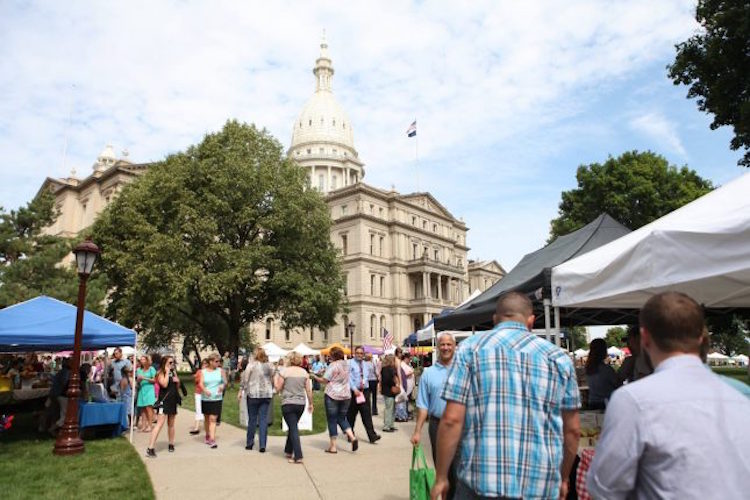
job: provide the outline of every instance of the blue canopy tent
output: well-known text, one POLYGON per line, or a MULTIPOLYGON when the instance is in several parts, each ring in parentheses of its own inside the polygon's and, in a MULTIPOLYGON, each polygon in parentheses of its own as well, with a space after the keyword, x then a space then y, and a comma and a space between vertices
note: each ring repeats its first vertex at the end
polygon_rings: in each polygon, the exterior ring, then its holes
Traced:
MULTIPOLYGON (((0 310, 0 352, 51 351, 69 350, 73 349, 77 307, 47 296, 40 296, 33 299, 0 310)), ((85 310, 83 324, 82 349, 87 350, 100 349, 112 346, 134 346, 136 341, 136 333, 132 330, 85 310)))

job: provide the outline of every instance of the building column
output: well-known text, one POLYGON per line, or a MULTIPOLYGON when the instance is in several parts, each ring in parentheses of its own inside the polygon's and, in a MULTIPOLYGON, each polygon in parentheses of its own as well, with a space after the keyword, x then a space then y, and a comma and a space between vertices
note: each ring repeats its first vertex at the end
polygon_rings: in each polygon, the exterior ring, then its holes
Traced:
POLYGON ((423 294, 423 298, 427 298, 429 297, 428 290, 429 292, 428 279, 428 273, 423 271, 422 275, 423 291, 422 289, 423 294))
POLYGON ((439 301, 442 301, 442 276, 441 274, 437 274, 437 297, 439 301))
POLYGON ((327 187, 326 192, 330 192, 332 190, 331 177, 331 168, 330 164, 327 168, 327 187))

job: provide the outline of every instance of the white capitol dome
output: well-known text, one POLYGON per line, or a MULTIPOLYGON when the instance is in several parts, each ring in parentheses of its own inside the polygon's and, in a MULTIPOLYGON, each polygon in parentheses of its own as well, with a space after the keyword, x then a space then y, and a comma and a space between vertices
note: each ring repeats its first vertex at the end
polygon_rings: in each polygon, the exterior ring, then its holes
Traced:
POLYGON ((350 120, 342 107, 335 98, 332 91, 333 66, 328 54, 328 46, 324 38, 320 46, 320 54, 313 70, 316 82, 315 92, 303 108, 293 126, 292 137, 288 155, 302 167, 308 169, 309 185, 325 193, 359 182, 364 175, 364 169, 354 145, 353 132, 350 120))

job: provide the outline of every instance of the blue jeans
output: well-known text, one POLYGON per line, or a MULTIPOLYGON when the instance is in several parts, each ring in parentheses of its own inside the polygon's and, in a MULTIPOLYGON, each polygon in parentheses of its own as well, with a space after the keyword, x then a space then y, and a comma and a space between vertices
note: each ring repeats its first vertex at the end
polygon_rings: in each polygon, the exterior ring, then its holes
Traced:
POLYGON ((267 423, 268 417, 268 409, 271 402, 271 398, 253 398, 247 397, 248 423, 246 441, 246 446, 253 446, 254 442, 256 425, 259 425, 259 448, 266 448, 268 427, 267 423))
POLYGON ((299 430, 298 429, 298 423, 305 409, 305 405, 292 404, 282 405, 282 415, 289 429, 285 446, 285 454, 292 454, 295 460, 300 460, 303 458, 302 454, 299 430))
POLYGON ((347 417, 350 401, 350 399, 340 400, 336 400, 331 398, 326 394, 324 399, 329 433, 330 437, 337 437, 337 424, 341 429, 345 434, 350 428, 350 427, 347 417))

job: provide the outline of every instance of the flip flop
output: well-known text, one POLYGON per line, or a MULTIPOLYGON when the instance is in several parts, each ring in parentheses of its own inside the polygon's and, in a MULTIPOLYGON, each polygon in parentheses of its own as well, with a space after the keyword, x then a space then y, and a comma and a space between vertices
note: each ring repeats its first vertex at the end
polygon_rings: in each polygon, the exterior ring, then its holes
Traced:
POLYGON ((288 463, 293 464, 299 464, 299 465, 303 464, 303 462, 302 460, 298 460, 290 459, 289 458, 288 463))
POLYGON ((333 451, 329 449, 327 449, 323 450, 327 453, 331 454, 335 454, 339 453, 337 451, 333 451))

